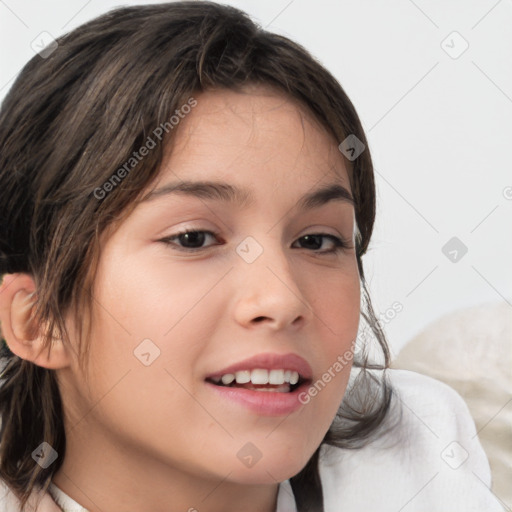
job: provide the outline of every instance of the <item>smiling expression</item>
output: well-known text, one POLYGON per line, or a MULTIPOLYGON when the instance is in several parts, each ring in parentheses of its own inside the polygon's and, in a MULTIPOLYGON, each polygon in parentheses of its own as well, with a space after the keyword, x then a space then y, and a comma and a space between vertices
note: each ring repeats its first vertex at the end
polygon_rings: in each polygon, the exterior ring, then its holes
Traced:
POLYGON ((289 478, 301 469, 321 443, 343 398, 350 370, 349 364, 309 402, 288 414, 259 414, 235 401, 221 397, 205 380, 208 376, 244 359, 263 353, 296 354, 308 362, 315 382, 351 345, 358 332, 360 305, 360 284, 354 244, 354 210, 346 164, 331 135, 289 98, 262 87, 243 92, 219 91, 197 94, 197 106, 180 123, 171 152, 166 155, 155 185, 112 235, 104 240, 94 287, 94 319, 90 342, 89 389, 85 385, 76 365, 58 373, 68 424, 77 426, 67 435, 70 454, 80 449, 79 438, 90 438, 88 458, 100 457, 107 444, 118 447, 112 461, 136 453, 192 475, 243 482, 266 483, 289 478), (261 452, 261 459, 251 468, 241 463, 239 451, 250 442, 261 452))

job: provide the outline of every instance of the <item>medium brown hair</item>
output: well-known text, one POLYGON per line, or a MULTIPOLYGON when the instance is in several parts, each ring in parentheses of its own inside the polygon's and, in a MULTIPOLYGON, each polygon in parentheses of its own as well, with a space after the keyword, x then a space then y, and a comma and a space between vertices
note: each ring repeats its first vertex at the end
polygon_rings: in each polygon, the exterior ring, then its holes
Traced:
MULTIPOLYGON (((45 58, 37 55, 26 64, 4 100, 0 112, 0 273, 28 272, 34 279, 37 287, 35 318, 46 326, 45 345, 50 350, 52 335, 70 341, 64 322, 65 313, 72 312, 80 324, 90 325, 93 281, 99 257, 99 238, 113 225, 128 214, 157 175, 166 149, 172 142, 176 130, 169 130, 161 142, 100 200, 94 192, 108 181, 146 141, 148 136, 194 95, 210 89, 240 90, 247 85, 267 85, 302 104, 338 142, 354 134, 367 148, 352 162, 346 159, 354 201, 357 227, 356 252, 365 306, 361 313, 382 349, 384 364, 371 364, 364 350, 353 362, 361 371, 357 379, 357 390, 364 390, 364 401, 347 390, 334 422, 321 443, 347 448, 359 447, 383 423, 392 394, 386 379, 375 381, 367 368, 388 368, 389 354, 385 336, 374 313, 363 273, 362 257, 367 251, 374 224, 376 203, 374 176, 368 144, 355 108, 336 79, 301 46, 282 36, 264 30, 239 9, 211 2, 189 1, 115 9, 83 25, 57 39, 58 48, 45 58)), ((24 504, 35 486, 45 489, 63 462, 66 444, 61 401, 54 371, 39 367, 12 354, 2 339, 0 403, 0 476, 24 504), (30 455, 43 440, 49 443, 60 455, 48 469, 40 468, 30 455)), ((303 469, 290 479, 299 511, 323 511, 323 497, 318 468, 320 446, 303 469)), ((87 345, 79 335, 78 353, 81 363, 86 361, 87 345)))

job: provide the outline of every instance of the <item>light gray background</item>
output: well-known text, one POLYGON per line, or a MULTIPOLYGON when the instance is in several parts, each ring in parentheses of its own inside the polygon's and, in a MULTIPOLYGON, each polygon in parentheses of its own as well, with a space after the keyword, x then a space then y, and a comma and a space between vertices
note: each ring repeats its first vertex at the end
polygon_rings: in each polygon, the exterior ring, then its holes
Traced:
MULTIPOLYGON (((512 308, 512 235, 512 175, 509 154, 512 138, 512 0, 469 1, 373 0, 330 1, 324 0, 225 1, 248 12, 265 27, 288 36, 305 46, 336 76, 356 106, 368 136, 376 172, 378 207, 376 229, 365 264, 376 311, 381 314, 394 354, 426 325, 445 314, 468 306, 505 301, 512 308), (468 247, 468 252, 454 264, 441 250, 454 235, 468 247), (384 317, 397 301, 404 309, 392 319, 384 317), (457 31, 470 47, 458 57, 465 43, 452 32, 457 31)), ((21 67, 35 54, 30 44, 45 30, 55 38, 115 6, 157 3, 144 1, 56 0, 0 0, 0 100, 4 97, 21 67)))

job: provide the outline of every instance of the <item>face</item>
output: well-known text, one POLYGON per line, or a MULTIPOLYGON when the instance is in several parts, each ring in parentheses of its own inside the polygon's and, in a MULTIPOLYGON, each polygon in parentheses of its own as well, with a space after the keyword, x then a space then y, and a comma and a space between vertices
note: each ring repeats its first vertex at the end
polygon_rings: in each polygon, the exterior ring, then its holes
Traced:
MULTIPOLYGON (((340 367, 335 364, 351 346, 357 335, 360 309, 360 284, 354 245, 354 209, 351 203, 338 197, 305 209, 300 199, 324 186, 339 185, 350 191, 348 173, 336 141, 292 101, 267 89, 255 88, 241 93, 222 91, 197 94, 197 105, 180 122, 172 152, 165 159, 153 191, 182 181, 218 181, 247 191, 244 203, 182 192, 157 193, 142 201, 103 244, 94 290, 94 319, 91 336, 88 387, 75 364, 68 372, 58 372, 69 425, 79 424, 73 429, 97 441, 88 448, 109 442, 125 453, 145 454, 138 460, 154 460, 200 478, 225 478, 238 483, 276 483, 297 474, 321 443, 343 398, 350 370, 350 360, 340 367), (299 355, 310 365, 312 385, 320 381, 316 395, 290 412, 266 409, 256 410, 229 397, 205 381, 207 377, 235 363, 263 353, 299 355), (242 462, 246 454, 261 458, 253 465, 242 462), (191 236, 176 235, 187 230, 199 231, 191 236), (348 241, 346 248, 336 246, 339 239, 348 241)), ((277 391, 253 391, 260 396, 277 391)), ((72 450, 74 433, 68 434, 72 450)))

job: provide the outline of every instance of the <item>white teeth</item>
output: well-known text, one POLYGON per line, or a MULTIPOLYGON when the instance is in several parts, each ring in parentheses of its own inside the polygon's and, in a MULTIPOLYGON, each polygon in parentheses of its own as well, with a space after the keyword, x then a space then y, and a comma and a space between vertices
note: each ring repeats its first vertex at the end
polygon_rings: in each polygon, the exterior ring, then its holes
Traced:
POLYGON ((251 380, 251 372, 247 370, 243 370, 245 371, 239 371, 235 373, 236 382, 240 384, 244 384, 250 382, 251 380))
POLYGON ((259 384, 261 385, 268 384, 269 380, 269 373, 267 370, 261 369, 254 369, 251 373, 251 383, 254 384, 259 384))
POLYGON ((299 376, 298 372, 289 370, 277 369, 268 370, 266 369, 255 369, 251 371, 249 370, 238 371, 233 374, 225 374, 220 378, 214 378, 215 382, 220 383, 221 381, 225 385, 230 385, 234 380, 238 384, 244 384, 249 383, 261 385, 267 384, 276 385, 282 385, 286 383, 293 385, 297 384, 299 380, 299 376))
POLYGON ((231 374, 224 374, 221 379, 223 384, 228 385, 235 380, 235 375, 231 374))
POLYGON ((284 374, 285 374, 284 370, 271 370, 269 373, 269 383, 275 385, 280 385, 284 383, 285 381, 284 374))

